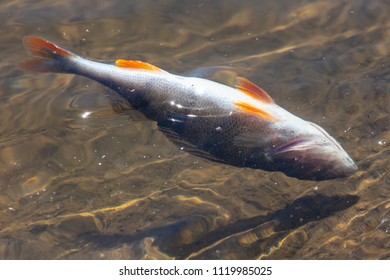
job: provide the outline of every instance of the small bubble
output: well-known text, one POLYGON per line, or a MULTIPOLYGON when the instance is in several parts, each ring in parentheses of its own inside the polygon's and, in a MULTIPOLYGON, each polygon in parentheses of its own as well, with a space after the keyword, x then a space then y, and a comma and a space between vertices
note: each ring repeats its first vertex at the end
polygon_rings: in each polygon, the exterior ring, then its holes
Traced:
POLYGON ((351 128, 352 127, 349 127, 345 130, 344 131, 345 133, 349 131, 351 128))
POLYGON ((80 116, 84 119, 89 117, 89 115, 93 112, 87 111, 85 112, 80 116))
POLYGON ((382 139, 378 141, 378 143, 380 146, 387 147, 389 145, 389 141, 385 139, 382 139))

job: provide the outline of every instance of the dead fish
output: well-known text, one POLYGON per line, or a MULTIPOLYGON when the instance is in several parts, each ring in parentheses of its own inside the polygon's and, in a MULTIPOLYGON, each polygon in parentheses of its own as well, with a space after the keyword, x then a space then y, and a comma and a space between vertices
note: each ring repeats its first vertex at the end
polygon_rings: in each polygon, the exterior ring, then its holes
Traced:
POLYGON ((306 180, 324 180, 350 176, 358 167, 337 141, 318 125, 304 120, 294 115, 277 105, 263 89, 243 77, 235 77, 233 86, 222 84, 205 78, 210 77, 210 72, 218 72, 218 67, 211 71, 196 71, 196 77, 181 76, 172 74, 148 63, 134 60, 116 60, 115 64, 106 64, 85 59, 41 38, 30 36, 24 38, 24 46, 33 55, 33 59, 22 63, 21 67, 26 70, 41 72, 52 72, 77 74, 94 80, 112 89, 148 118, 156 122, 159 128, 170 140, 189 153, 213 161, 240 167, 246 167, 271 171, 280 171, 290 176, 306 180))

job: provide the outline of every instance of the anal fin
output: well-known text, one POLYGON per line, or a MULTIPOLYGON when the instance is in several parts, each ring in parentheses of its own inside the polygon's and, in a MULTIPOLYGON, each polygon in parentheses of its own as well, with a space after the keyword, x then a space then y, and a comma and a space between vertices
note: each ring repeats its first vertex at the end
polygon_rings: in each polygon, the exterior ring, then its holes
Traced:
POLYGON ((137 69, 142 70, 153 71, 162 72, 163 70, 151 64, 145 62, 134 60, 130 60, 118 59, 115 63, 115 65, 119 67, 137 69))

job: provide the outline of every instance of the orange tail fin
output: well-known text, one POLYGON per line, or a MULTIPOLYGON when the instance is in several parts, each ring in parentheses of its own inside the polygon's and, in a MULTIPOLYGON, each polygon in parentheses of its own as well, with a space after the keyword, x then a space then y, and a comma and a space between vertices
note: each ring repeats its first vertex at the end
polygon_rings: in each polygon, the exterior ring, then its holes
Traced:
POLYGON ((76 55, 66 50, 65 50, 54 44, 41 38, 33 36, 28 36, 22 39, 26 49, 31 53, 34 58, 20 64, 19 67, 25 70, 39 72, 67 72, 67 65, 66 61, 73 57, 73 59, 76 55))

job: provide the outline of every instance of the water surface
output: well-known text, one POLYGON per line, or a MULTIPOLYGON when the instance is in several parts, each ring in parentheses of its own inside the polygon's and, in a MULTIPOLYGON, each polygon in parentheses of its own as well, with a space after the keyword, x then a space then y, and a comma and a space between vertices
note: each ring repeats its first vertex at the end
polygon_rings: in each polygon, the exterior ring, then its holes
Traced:
POLYGON ((0 83, 0 259, 334 259, 390 259, 390 177, 389 173, 390 43, 390 3, 384 0, 275 1, 106 1, 16 1, 0 2, 0 48, 2 56, 0 83), (25 35, 38 35, 54 41, 83 56, 110 63, 118 58, 143 60, 174 73, 185 73, 205 66, 224 65, 235 67, 268 92, 278 104, 295 114, 320 125, 338 140, 359 166, 359 171, 349 178, 319 182, 298 180, 276 172, 237 168, 210 162, 182 152, 164 137, 153 122, 144 119, 131 110, 114 110, 109 101, 110 90, 84 78, 70 75, 25 73, 14 66, 27 58, 21 42, 25 35))

